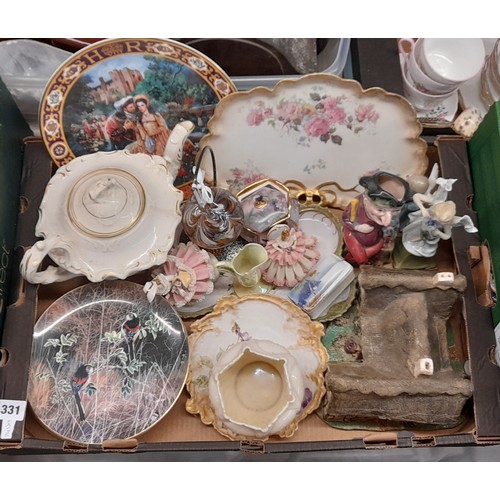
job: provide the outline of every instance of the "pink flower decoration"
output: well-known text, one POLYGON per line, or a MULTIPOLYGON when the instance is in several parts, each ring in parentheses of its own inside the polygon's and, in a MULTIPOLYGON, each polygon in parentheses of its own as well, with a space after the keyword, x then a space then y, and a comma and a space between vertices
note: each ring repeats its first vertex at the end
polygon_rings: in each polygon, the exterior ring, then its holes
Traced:
POLYGON ((344 109, 339 106, 341 100, 331 97, 322 101, 324 111, 324 115, 329 119, 331 123, 335 124, 344 123, 346 119, 346 113, 344 109))
POLYGON ((315 118, 307 123, 304 128, 307 135, 314 137, 322 136, 328 134, 329 130, 329 123, 327 119, 321 118, 315 118))
POLYGON ((356 117, 359 122, 362 122, 366 120, 372 123, 376 123, 379 117, 378 113, 375 112, 372 105, 361 105, 355 110, 356 117))
POLYGON ((181 307, 189 303, 200 301, 214 289, 214 282, 218 275, 214 264, 215 257, 211 256, 204 250, 199 248, 193 242, 181 243, 168 254, 166 262, 152 273, 153 280, 145 285, 144 289, 151 301, 155 295, 161 295, 175 307, 181 307))
POLYGON ((261 109, 256 109, 251 111, 247 117, 247 121, 248 125, 253 126, 257 126, 261 124, 264 120, 264 117, 261 109))
POLYGON ((290 122, 299 119, 301 115, 299 106, 295 103, 291 102, 284 102, 278 106, 277 111, 277 118, 284 121, 290 122))
POLYGON ((266 282, 281 286, 293 287, 310 273, 314 268, 320 257, 320 253, 316 248, 317 244, 317 240, 314 236, 308 237, 299 229, 284 227, 272 235, 272 239, 268 240, 265 247, 267 251, 269 259, 262 269, 262 277, 266 282))

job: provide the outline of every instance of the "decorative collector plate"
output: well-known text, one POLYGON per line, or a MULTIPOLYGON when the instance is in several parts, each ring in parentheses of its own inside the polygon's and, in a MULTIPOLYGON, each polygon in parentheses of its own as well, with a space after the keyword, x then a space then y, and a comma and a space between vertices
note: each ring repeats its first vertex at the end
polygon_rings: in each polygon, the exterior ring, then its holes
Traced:
MULTIPOLYGON (((149 38, 140 39, 118 38, 104 40, 88 46, 74 54, 56 70, 47 85, 41 100, 39 116, 41 134, 51 156, 58 166, 65 164, 73 158, 93 152, 130 149, 136 152, 151 153, 152 142, 145 139, 144 132, 166 130, 167 134, 179 121, 191 120, 197 126, 190 137, 195 144, 207 131, 207 123, 219 100, 237 90, 227 74, 214 62, 198 51, 186 45, 169 39, 149 38), (135 97, 144 96, 152 114, 145 119, 136 102, 133 110, 123 114, 123 99, 129 96, 135 97), (130 118, 133 123, 127 132, 124 125, 126 118, 130 118), (121 128, 114 122, 117 117, 121 128), (145 127, 139 127, 143 120, 145 127)), ((190 173, 187 168, 180 171, 176 185, 180 185, 190 173)), ((194 158, 185 157, 185 162, 191 164, 194 158)))
POLYGON ((107 440, 131 438, 145 432, 171 409, 183 389, 187 376, 189 351, 187 335, 182 322, 171 306, 163 299, 155 298, 151 304, 145 296, 140 285, 122 280, 81 286, 67 293, 53 303, 41 316, 35 326, 29 379, 28 400, 37 419, 54 434, 67 440, 89 444, 100 444, 107 440))
MULTIPOLYGON (((226 96, 218 105, 208 125, 209 133, 201 140, 201 146, 211 145, 217 159, 217 183, 236 192, 246 185, 263 177, 271 177, 281 182, 298 181, 310 188, 335 180, 344 190, 356 187, 361 176, 380 170, 388 171, 405 178, 413 174, 425 174, 427 168, 426 143, 420 136, 422 128, 410 103, 401 96, 389 93, 379 88, 363 89, 358 82, 327 74, 314 74, 295 79, 284 79, 272 89, 259 87, 246 92, 239 92, 226 96)), ((342 209, 354 195, 340 192, 338 197, 342 209)), ((211 173, 209 168, 203 165, 209 177, 211 173)))
MULTIPOLYGON (((301 408, 291 423, 278 434, 282 437, 290 437, 297 429, 300 421, 316 409, 325 393, 324 374, 327 364, 328 354, 321 340, 325 330, 321 323, 313 321, 302 311, 288 300, 270 295, 250 295, 244 297, 228 296, 218 302, 211 313, 193 323, 189 337, 190 355, 190 365, 187 384, 190 397, 186 403, 186 410, 192 414, 199 414, 204 424, 211 424, 222 434, 231 439, 248 439, 248 436, 239 436, 216 417, 209 396, 209 382, 212 369, 221 355, 230 347, 240 342, 251 340, 267 340, 286 348, 295 359, 302 373, 304 387, 301 408)), ((264 440, 270 436, 258 437, 264 440)))

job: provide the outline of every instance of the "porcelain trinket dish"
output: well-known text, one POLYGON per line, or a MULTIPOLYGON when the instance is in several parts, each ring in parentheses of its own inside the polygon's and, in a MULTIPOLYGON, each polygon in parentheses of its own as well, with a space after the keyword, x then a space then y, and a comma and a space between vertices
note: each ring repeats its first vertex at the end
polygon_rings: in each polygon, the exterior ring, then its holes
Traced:
POLYGON ((277 434, 289 425, 301 410, 302 396, 304 391, 302 373, 294 358, 287 349, 273 342, 264 340, 249 340, 235 344, 222 354, 213 369, 209 381, 209 397, 218 419, 226 428, 238 434, 256 437, 277 434))

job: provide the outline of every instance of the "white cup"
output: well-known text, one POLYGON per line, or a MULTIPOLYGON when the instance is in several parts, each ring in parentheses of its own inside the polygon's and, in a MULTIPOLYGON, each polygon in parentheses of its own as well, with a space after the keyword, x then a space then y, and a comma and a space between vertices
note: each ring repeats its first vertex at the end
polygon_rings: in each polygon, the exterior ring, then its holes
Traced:
POLYGON ((485 58, 485 49, 482 39, 478 38, 423 38, 420 52, 417 58, 418 63, 425 73, 433 80, 446 85, 459 84, 469 80, 479 73, 483 65, 485 58))
POLYGON ((418 111, 429 111, 434 109, 458 91, 456 90, 446 94, 436 95, 432 95, 424 93, 417 89, 410 81, 408 77, 407 62, 405 59, 403 62, 403 72, 402 70, 404 96, 418 111))
POLYGON ((448 94, 458 89, 458 84, 443 84, 432 79, 423 71, 418 62, 419 54, 421 50, 422 42, 421 38, 416 41, 411 38, 403 38, 398 40, 400 51, 407 60, 407 76, 409 80, 420 92, 431 95, 439 95, 448 94), (409 44, 412 49, 408 52, 405 51, 404 46, 405 42, 409 44))

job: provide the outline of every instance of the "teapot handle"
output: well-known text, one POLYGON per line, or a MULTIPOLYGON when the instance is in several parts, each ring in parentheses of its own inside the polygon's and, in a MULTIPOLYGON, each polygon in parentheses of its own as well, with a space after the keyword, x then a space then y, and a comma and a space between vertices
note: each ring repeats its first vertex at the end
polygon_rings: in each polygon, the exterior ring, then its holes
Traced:
POLYGON ((59 267, 49 266, 44 271, 38 271, 41 264, 44 259, 53 248, 61 248, 61 242, 59 238, 49 238, 37 242, 30 248, 25 253, 20 264, 20 272, 24 279, 30 283, 35 284, 40 284, 44 285, 56 282, 66 281, 78 276, 59 267))

